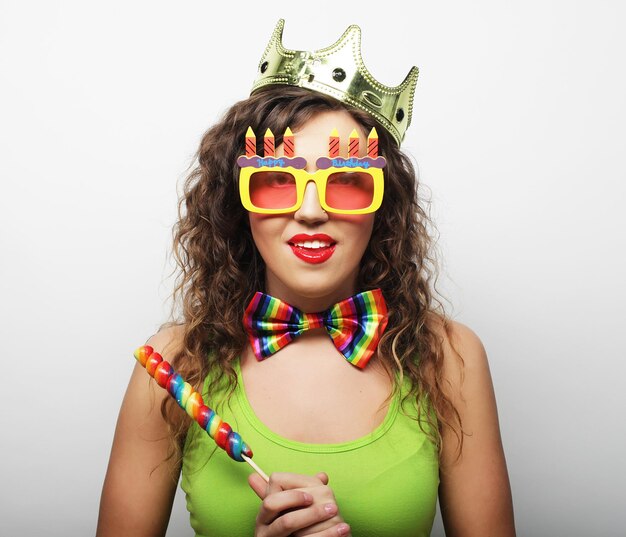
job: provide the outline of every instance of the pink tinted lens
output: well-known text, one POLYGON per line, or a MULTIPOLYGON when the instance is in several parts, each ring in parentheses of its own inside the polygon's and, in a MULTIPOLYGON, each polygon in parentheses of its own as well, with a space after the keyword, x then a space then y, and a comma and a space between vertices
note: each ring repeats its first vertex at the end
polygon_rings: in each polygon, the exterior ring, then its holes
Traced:
POLYGON ((289 208, 295 205, 297 198, 296 182, 294 177, 291 173, 279 171, 264 171, 253 173, 250 178, 249 190, 252 203, 255 207, 267 209, 282 209, 289 208))
POLYGON ((330 207, 337 209, 344 209, 351 210, 367 208, 372 204, 374 193, 374 183, 372 175, 366 172, 346 172, 333 173, 329 176, 326 186, 326 204, 330 207))

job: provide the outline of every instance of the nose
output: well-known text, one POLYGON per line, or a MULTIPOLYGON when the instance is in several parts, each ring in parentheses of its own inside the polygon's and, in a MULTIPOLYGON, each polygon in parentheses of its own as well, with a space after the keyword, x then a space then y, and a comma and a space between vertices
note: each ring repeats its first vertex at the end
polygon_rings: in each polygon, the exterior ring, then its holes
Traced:
POLYGON ((328 215, 321 206, 319 201, 319 197, 316 185, 313 181, 309 181, 306 185, 302 204, 298 210, 294 214, 294 219, 310 224, 322 223, 328 220, 328 215))

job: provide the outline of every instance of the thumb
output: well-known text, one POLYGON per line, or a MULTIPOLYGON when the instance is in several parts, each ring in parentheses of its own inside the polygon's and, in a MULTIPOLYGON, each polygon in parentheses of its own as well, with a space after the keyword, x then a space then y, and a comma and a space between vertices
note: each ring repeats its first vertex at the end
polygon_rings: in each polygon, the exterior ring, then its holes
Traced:
POLYGON ((248 476, 248 482, 250 486, 261 500, 263 500, 267 494, 267 484, 257 473, 253 473, 248 476))
POLYGON ((316 477, 321 480, 324 485, 327 485, 329 481, 329 479, 328 475, 324 472, 320 472, 316 474, 316 477))

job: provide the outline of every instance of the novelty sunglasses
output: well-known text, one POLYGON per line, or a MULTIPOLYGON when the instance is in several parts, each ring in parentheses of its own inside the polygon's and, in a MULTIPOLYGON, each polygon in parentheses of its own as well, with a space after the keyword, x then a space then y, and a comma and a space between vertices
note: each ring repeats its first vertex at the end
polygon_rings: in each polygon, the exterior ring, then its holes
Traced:
POLYGON ((302 205, 307 184, 312 180, 316 185, 320 206, 329 213, 348 214, 364 214, 374 212, 381 206, 384 190, 383 168, 386 163, 384 158, 377 155, 378 141, 374 128, 368 139, 368 156, 358 158, 358 136, 355 130, 350 136, 349 152, 350 156, 346 159, 338 156, 339 140, 335 129, 329 139, 329 157, 319 157, 316 162, 318 170, 312 173, 305 171, 307 163, 303 157, 294 157, 293 137, 288 128, 283 139, 285 157, 274 157, 274 138, 269 128, 264 138, 264 157, 256 156, 256 140, 250 127, 246 136, 246 155, 238 158, 237 162, 240 167, 239 182, 240 199, 247 211, 263 214, 279 214, 297 211, 302 205))

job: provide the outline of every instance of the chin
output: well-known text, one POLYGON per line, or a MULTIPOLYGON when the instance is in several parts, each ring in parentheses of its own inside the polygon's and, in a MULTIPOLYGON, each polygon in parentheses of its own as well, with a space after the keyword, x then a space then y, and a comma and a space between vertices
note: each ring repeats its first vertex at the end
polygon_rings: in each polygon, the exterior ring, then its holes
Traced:
POLYGON ((291 278, 287 280, 283 280, 283 285, 288 292, 296 296, 308 299, 314 299, 330 297, 338 300, 350 296, 353 292, 353 283, 356 279, 349 275, 344 278, 338 278, 336 272, 332 280, 328 277, 328 273, 324 275, 320 274, 318 278, 310 275, 305 278, 295 280, 291 278))

